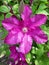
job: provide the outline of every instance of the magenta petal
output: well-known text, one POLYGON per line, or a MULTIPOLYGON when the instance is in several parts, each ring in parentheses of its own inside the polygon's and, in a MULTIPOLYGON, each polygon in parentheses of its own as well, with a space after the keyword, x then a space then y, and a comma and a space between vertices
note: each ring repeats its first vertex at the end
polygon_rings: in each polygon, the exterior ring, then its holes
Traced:
POLYGON ((11 59, 18 60, 19 58, 18 54, 19 56, 19 54, 16 49, 16 46, 12 46, 9 48, 11 53, 10 56, 11 59))
POLYGON ((10 46, 9 48, 11 52, 12 53, 16 53, 16 46, 10 46))
POLYGON ((25 21, 27 21, 28 17, 29 19, 32 12, 30 7, 28 6, 30 5, 25 5, 24 8, 23 13, 22 11, 21 18, 25 21))
POLYGON ((32 39, 29 35, 25 35, 23 38, 22 42, 21 42, 19 50, 21 50, 19 51, 25 54, 27 53, 31 50, 32 44, 32 39))
POLYGON ((9 33, 6 37, 4 42, 7 44, 11 45, 16 44, 20 42, 21 42, 23 35, 21 32, 18 32, 14 34, 11 32, 9 32, 9 33))
POLYGON ((15 52, 17 53, 12 53, 10 54, 10 58, 14 60, 14 61, 19 59, 19 53, 15 52))
POLYGON ((2 23, 3 27, 7 30, 11 30, 16 24, 17 26, 19 22, 15 16, 11 16, 10 18, 7 18, 2 21, 2 23))
POLYGON ((44 44, 43 43, 47 42, 48 38, 46 34, 38 27, 36 27, 31 33, 32 36, 35 42, 36 41, 38 43, 44 44))
POLYGON ((29 64, 25 61, 19 61, 17 65, 27 65, 29 64))
MULTIPOLYGON (((26 59, 24 54, 20 52, 19 53, 19 58, 21 58, 22 61, 25 61, 26 59)), ((19 59, 19 60, 20 60, 21 59, 19 59)))
POLYGON ((16 60, 19 61, 25 61, 26 59, 24 54, 20 52, 18 52, 18 49, 17 51, 16 46, 10 46, 10 48, 9 48, 11 53, 10 56, 10 58, 14 59, 15 62, 16 60))
POLYGON ((46 23, 47 17, 46 15, 42 14, 38 14, 36 15, 31 18, 32 24, 31 26, 39 26, 46 23))

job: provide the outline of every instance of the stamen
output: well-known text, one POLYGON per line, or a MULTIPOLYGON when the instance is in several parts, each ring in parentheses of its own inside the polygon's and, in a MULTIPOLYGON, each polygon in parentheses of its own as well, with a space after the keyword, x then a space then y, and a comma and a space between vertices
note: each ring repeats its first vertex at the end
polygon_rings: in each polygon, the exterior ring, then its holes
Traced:
POLYGON ((25 27, 21 30, 23 30, 23 32, 27 32, 28 31, 27 27, 25 27))

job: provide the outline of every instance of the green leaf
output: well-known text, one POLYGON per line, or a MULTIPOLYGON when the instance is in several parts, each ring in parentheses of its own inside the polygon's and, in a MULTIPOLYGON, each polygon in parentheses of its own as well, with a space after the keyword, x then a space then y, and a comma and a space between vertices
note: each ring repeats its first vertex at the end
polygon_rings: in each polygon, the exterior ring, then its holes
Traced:
POLYGON ((38 10, 37 9, 36 14, 42 14, 49 15, 49 13, 45 10, 38 10))
POLYGON ((3 28, 2 31, 3 31, 2 38, 3 40, 5 38, 8 32, 3 28))
POLYGON ((34 47, 32 47, 31 53, 34 54, 36 54, 36 48, 34 47))
POLYGON ((39 1, 47 2, 47 0, 41 0, 39 1))
POLYGON ((13 15, 11 13, 7 13, 6 16, 6 18, 8 18, 13 15))
POLYGON ((2 46, 0 46, 0 53, 2 53, 2 52, 7 50, 8 48, 9 47, 5 44, 2 44, 2 46))
POLYGON ((42 58, 37 59, 36 64, 36 65, 49 65, 49 59, 46 54, 41 57, 42 58), (37 63, 38 63, 39 64, 37 64, 37 63))
POLYGON ((44 49, 42 47, 40 50, 39 48, 36 52, 37 58, 39 58, 43 55, 44 51, 44 49))
POLYGON ((44 10, 48 7, 43 3, 42 2, 39 6, 38 11, 37 9, 36 14, 42 14, 49 15, 49 13, 46 11, 48 10, 44 10))
POLYGON ((0 26, 2 26, 2 20, 4 19, 4 15, 2 15, 4 14, 0 15, 0 26))
POLYGON ((10 52, 9 50, 9 46, 5 44, 3 44, 0 48, 0 57, 2 57, 4 55, 9 56, 10 52), (2 54, 2 55, 1 56, 1 54, 2 54))
POLYGON ((35 65, 39 65, 39 64, 38 60, 35 60, 35 65))
POLYGON ((1 28, 0 31, 1 32, 2 32, 1 28))
POLYGON ((44 25, 41 26, 41 27, 46 34, 47 34, 48 38, 49 41, 49 29, 48 31, 49 27, 47 27, 44 25))
POLYGON ((0 28, 2 25, 2 21, 0 21, 0 28))
POLYGON ((0 20, 3 20, 4 19, 4 15, 2 15, 4 14, 0 15, 0 20))
POLYGON ((38 10, 43 10, 48 7, 43 3, 42 2, 39 6, 38 10))
POLYGON ((27 5, 29 2, 29 0, 24 0, 27 5))
POLYGON ((37 47, 32 47, 31 53, 34 54, 36 54, 37 57, 41 57, 43 55, 44 51, 44 45, 41 44, 37 44, 37 47))
POLYGON ((3 0, 4 3, 8 3, 12 0, 3 0))
POLYGON ((0 7, 0 12, 6 13, 10 11, 10 8, 4 5, 3 5, 1 6, 0 7))
POLYGON ((2 51, 2 53, 0 53, 0 58, 4 57, 6 53, 5 51, 2 51))
POLYGON ((14 13, 19 13, 19 4, 15 4, 12 9, 14 13))
POLYGON ((10 54, 10 50, 8 48, 6 51, 6 56, 9 56, 10 54))
POLYGON ((28 63, 30 63, 31 57, 31 53, 29 53, 26 55, 26 59, 28 63))
POLYGON ((35 13, 37 8, 38 4, 34 4, 33 6, 33 3, 31 7, 33 12, 34 13, 35 13))

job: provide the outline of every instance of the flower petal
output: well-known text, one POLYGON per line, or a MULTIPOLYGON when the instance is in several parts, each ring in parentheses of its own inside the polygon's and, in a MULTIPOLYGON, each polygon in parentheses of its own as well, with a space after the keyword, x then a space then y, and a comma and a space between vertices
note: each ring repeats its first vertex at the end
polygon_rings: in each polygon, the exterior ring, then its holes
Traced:
POLYGON ((16 53, 12 53, 10 54, 10 58, 14 60, 14 61, 19 59, 19 53, 17 51, 16 53))
POLYGON ((11 52, 12 53, 16 53, 16 46, 10 46, 9 48, 11 52))
POLYGON ((19 48, 20 52, 24 53, 24 54, 28 53, 31 49, 32 43, 32 38, 28 35, 26 35, 24 36, 19 48))
POLYGON ((48 38, 46 34, 38 27, 37 27, 33 30, 32 30, 31 34, 33 38, 37 43, 41 43, 42 44, 46 42, 47 42, 48 38))
POLYGON ((18 55, 19 55, 16 49, 16 46, 10 46, 10 48, 9 48, 11 53, 10 55, 10 59, 11 58, 15 60, 20 58, 19 57, 18 55))
POLYGON ((32 24, 31 23, 32 28, 34 26, 39 26, 46 23, 47 17, 46 15, 42 14, 38 14, 36 15, 31 18, 32 24))
POLYGON ((19 57, 20 59, 19 60, 25 61, 26 59, 24 54, 20 52, 19 53, 19 57))
POLYGON ((22 33, 17 31, 14 35, 12 32, 9 32, 7 36, 6 37, 4 42, 7 44, 11 45, 16 44, 20 42, 21 42, 23 35, 22 33))
POLYGON ((10 56, 10 58, 14 58, 12 59, 20 61, 25 61, 26 59, 25 60, 25 55, 22 53, 17 51, 19 50, 15 49, 18 47, 15 46, 10 46, 10 48, 9 48, 11 53, 10 56))
POLYGON ((27 19, 31 17, 29 16, 33 13, 32 12, 31 8, 27 5, 25 5, 24 8, 23 13, 22 11, 21 17, 24 21, 29 20, 27 19))
POLYGON ((19 61, 17 65, 27 65, 29 64, 25 61, 19 61))
POLYGON ((2 21, 2 23, 3 27, 7 30, 11 30, 15 25, 18 25, 19 21, 17 20, 15 16, 11 16, 10 18, 7 18, 2 21))

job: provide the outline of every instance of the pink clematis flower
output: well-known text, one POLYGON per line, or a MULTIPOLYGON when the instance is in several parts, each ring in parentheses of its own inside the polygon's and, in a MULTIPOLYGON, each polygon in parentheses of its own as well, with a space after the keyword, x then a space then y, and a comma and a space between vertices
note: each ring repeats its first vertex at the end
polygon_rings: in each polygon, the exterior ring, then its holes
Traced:
POLYGON ((25 5, 24 8, 23 13, 22 11, 21 16, 22 20, 18 20, 15 16, 11 16, 10 18, 7 18, 2 21, 2 24, 7 31, 8 31, 8 35, 6 37, 4 41, 6 44, 12 45, 16 44, 20 44, 19 48, 20 52, 24 53, 24 54, 28 53, 31 49, 33 40, 37 43, 42 44, 46 42, 47 42, 48 38, 46 34, 42 31, 40 27, 41 25, 46 23, 47 17, 46 15, 42 14, 37 14, 31 17, 32 12, 31 8, 27 5, 25 5))
POLYGON ((10 57, 10 59, 13 59, 9 61, 9 64, 12 65, 28 65, 26 61, 25 55, 20 52, 18 52, 18 49, 17 51, 16 46, 10 46, 10 48, 9 48, 11 52, 10 57))

